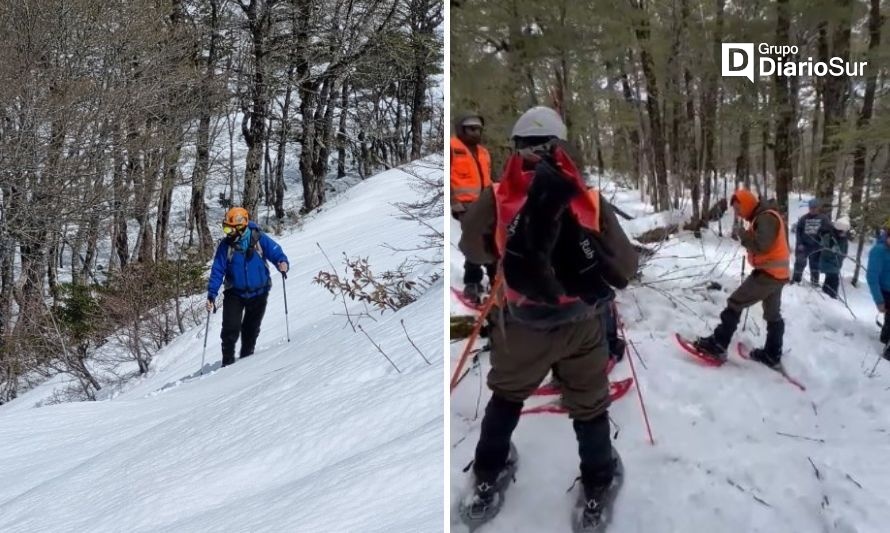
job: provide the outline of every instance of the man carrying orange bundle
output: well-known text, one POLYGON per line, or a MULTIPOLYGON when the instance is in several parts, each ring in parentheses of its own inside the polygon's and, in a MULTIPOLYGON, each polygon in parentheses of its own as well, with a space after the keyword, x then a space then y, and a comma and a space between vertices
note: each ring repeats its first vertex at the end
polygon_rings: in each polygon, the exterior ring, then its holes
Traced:
POLYGON ((748 262, 754 267, 752 272, 729 298, 726 307, 720 315, 721 322, 710 336, 698 339, 693 344, 701 355, 722 364, 727 358, 727 348, 736 330, 743 310, 762 301, 764 318, 767 324, 765 347, 751 351, 750 358, 775 369, 780 368, 784 330, 784 322, 781 315, 781 292, 790 279, 790 254, 784 221, 776 205, 770 202, 760 202, 749 190, 741 189, 732 196, 731 205, 737 215, 751 225, 740 234, 740 242, 748 252, 748 262))

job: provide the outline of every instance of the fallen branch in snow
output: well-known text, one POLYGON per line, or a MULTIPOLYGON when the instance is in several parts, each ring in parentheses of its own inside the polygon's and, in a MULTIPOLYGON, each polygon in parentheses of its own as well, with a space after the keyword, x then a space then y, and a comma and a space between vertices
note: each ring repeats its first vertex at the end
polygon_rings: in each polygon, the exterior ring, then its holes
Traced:
POLYGON ((726 480, 729 484, 740 491, 748 494, 756 501, 764 506, 772 508, 770 504, 755 494, 752 491, 741 486, 732 480, 731 478, 727 477, 726 480))
POLYGON ((798 435, 780 432, 777 431, 776 434, 778 435, 805 440, 807 440, 822 443, 827 443, 824 439, 819 438, 815 438, 798 435))
MULTIPOLYGON (((344 294, 341 292, 340 294, 349 325, 351 326, 354 333, 356 330, 355 324, 352 321, 351 317, 349 314, 348 307, 346 303, 344 294)), ((316 242, 317 247, 318 247, 330 266, 333 272, 337 270, 336 269, 328 256, 318 242, 316 242)))
POLYGON ((851 475, 847 473, 846 472, 845 477, 855 484, 858 488, 863 489, 863 486, 851 476, 849 476, 851 475))
POLYGON ((404 319, 401 319, 400 322, 402 326, 406 336, 409 342, 419 354, 427 364, 427 365, 431 365, 431 362, 427 359, 423 353, 416 345, 412 340, 409 335, 405 326, 404 319))
POLYGON ((665 290, 659 288, 652 285, 646 284, 641 284, 641 286, 646 287, 660 294, 670 301, 674 306, 676 308, 678 304, 682 306, 692 313, 692 315, 696 317, 704 323, 704 318, 700 315, 694 310, 687 305, 674 298, 670 293, 665 290))
POLYGON ((822 477, 820 472, 810 457, 807 457, 814 471, 815 477, 816 475, 817 480, 822 480, 822 477))
POLYGON ((397 371, 398 373, 402 373, 399 369, 395 364, 387 355, 378 344, 373 341, 373 340, 361 326, 362 325, 358 325, 358 329, 363 332, 369 340, 377 349, 397 371))
MULTIPOLYGON (((811 465, 814 471, 815 476, 821 483, 822 477, 821 473, 814 463, 810 457, 807 458, 811 465)), ((824 509, 830 505, 830 503, 827 495, 823 491, 822 498, 821 507, 824 509)))

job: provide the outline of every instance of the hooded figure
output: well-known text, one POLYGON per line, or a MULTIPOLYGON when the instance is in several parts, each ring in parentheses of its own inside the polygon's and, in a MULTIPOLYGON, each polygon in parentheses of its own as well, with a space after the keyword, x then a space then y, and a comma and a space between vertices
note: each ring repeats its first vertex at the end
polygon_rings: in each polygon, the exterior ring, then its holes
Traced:
POLYGON ((833 298, 837 299, 837 293, 840 282, 840 274, 843 262, 848 252, 848 233, 851 225, 845 220, 839 220, 834 222, 832 227, 822 232, 820 243, 821 248, 819 266, 820 271, 825 274, 824 283, 822 287, 823 292, 833 298))

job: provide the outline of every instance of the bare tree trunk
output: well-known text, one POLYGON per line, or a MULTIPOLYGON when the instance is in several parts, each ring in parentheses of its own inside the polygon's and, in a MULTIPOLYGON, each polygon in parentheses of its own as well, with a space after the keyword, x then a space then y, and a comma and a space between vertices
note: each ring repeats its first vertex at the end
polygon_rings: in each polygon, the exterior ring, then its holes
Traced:
MULTIPOLYGON (((856 125, 861 137, 856 142, 853 158, 853 179, 851 193, 850 219, 854 226, 858 227, 862 212, 862 191, 865 174, 865 166, 867 151, 867 145, 861 136, 869 124, 872 116, 876 87, 878 69, 871 65, 867 78, 863 103, 856 125)), ((880 0, 870 0, 870 5, 868 26, 869 34, 869 66, 877 59, 876 54, 880 44, 882 18, 880 12, 880 0)))
POLYGON ((337 179, 345 177, 346 173, 346 161, 347 153, 346 149, 348 138, 346 128, 348 115, 347 111, 349 103, 349 85, 348 81, 344 81, 341 90, 341 99, 337 138, 338 153, 337 174, 337 179))
POLYGON ((244 187, 242 206, 247 209, 251 216, 255 216, 259 201, 260 170, 266 138, 266 125, 268 110, 268 85, 266 69, 268 53, 266 42, 270 25, 271 9, 275 2, 268 0, 250 0, 249 5, 239 4, 246 15, 251 39, 254 71, 250 86, 250 106, 245 111, 242 123, 242 132, 248 149, 245 162, 244 187))
MULTIPOLYGON (((823 98, 824 111, 823 134, 820 159, 821 166, 817 188, 817 196, 825 207, 831 205, 836 181, 836 168, 842 142, 840 130, 843 124, 846 99, 846 87, 848 80, 847 75, 826 77, 824 81, 823 98)), ((836 0, 839 11, 839 17, 832 38, 832 57, 840 57, 846 61, 849 57, 851 32, 850 23, 852 12, 852 0, 836 0)), ((820 28, 820 41, 827 30, 820 28)))
POLYGON ((196 136, 196 160, 191 180, 192 190, 190 205, 189 230, 190 239, 189 245, 193 244, 191 240, 194 229, 198 232, 198 245, 199 253, 202 258, 209 258, 212 252, 213 244, 207 217, 207 208, 205 202, 206 186, 210 164, 210 128, 214 102, 212 95, 214 88, 215 73, 218 51, 219 27, 219 0, 209 0, 211 11, 210 25, 209 29, 210 37, 204 75, 200 90, 200 105, 198 125, 196 136))
POLYGON ((172 195, 176 180, 182 145, 182 133, 179 127, 172 128, 175 138, 170 140, 175 143, 165 158, 163 170, 157 221, 156 236, 156 245, 155 256, 158 261, 163 261, 167 259, 169 224, 172 205, 172 195))
POLYGON ((648 50, 650 35, 648 16, 645 12, 642 0, 634 6, 640 11, 640 23, 635 32, 640 45, 640 54, 641 64, 646 82, 646 103, 650 124, 650 138, 654 152, 655 173, 657 188, 656 209, 663 211, 670 209, 670 203, 665 156, 665 148, 662 119, 659 107, 659 90, 653 60, 648 50))
POLYGON ((710 179, 716 179, 716 164, 714 152, 714 146, 717 133, 716 121, 718 93, 719 89, 718 80, 718 67, 720 63, 720 51, 722 39, 725 0, 716 0, 716 27, 713 37, 712 62, 708 71, 706 89, 703 98, 703 125, 702 129, 704 154, 705 186, 703 208, 710 206, 712 193, 710 179))
MULTIPOLYGON (((794 119, 792 105, 790 100, 788 80, 777 73, 774 77, 774 87, 777 111, 774 157, 776 176, 776 193, 780 211, 787 220, 788 212, 788 195, 793 175, 793 170, 791 156, 792 134, 791 130, 794 119)), ((790 22, 789 4, 788 0, 778 0, 777 11, 776 42, 788 42, 790 22)))

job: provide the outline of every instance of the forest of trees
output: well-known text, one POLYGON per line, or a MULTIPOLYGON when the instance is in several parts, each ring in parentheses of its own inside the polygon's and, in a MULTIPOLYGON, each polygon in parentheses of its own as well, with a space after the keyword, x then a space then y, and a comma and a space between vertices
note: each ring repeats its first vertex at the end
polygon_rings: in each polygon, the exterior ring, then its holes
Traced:
POLYGON ((181 306, 181 298, 203 290, 207 262, 214 250, 217 220, 208 218, 208 205, 243 205, 273 231, 324 204, 330 181, 349 175, 365 176, 441 150, 444 113, 441 91, 444 3, 440 0, 135 0, 124 2, 97 0, 25 0, 0 4, 0 391, 0 404, 30 383, 61 372, 74 377, 82 397, 92 398, 102 385, 89 355, 110 337, 117 337, 129 358, 145 373, 153 353, 201 316, 181 306), (302 205, 285 204, 287 186, 302 188, 302 205), (176 212, 175 197, 184 188, 190 200, 183 213, 176 212))
POLYGON ((849 217, 861 236, 890 215, 890 119, 888 38, 882 34, 886 9, 879 0, 753 0, 739 3, 722 0, 607 0, 538 2, 529 0, 493 0, 486 2, 451 0, 451 113, 474 109, 486 116, 486 135, 497 164, 509 148, 509 129, 520 112, 533 104, 558 107, 567 122, 570 141, 596 172, 612 171, 639 189, 658 211, 677 207, 689 197, 693 220, 738 184, 777 201, 786 215, 792 192, 811 192, 831 207, 832 218, 849 217), (771 76, 748 79, 721 76, 721 43, 747 43, 798 46, 797 60, 837 57, 869 62, 862 77, 771 76))

